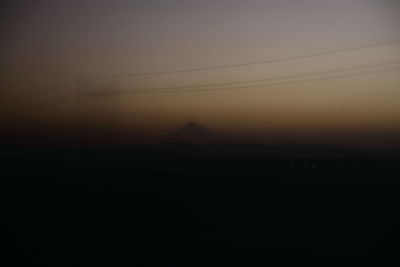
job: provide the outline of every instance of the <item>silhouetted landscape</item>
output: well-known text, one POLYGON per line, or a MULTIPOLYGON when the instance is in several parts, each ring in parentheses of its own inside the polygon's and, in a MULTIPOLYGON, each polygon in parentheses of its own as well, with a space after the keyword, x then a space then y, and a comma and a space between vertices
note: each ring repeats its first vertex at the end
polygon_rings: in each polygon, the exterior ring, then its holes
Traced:
MULTIPOLYGON (((394 264, 399 256, 396 243, 399 236, 397 209, 400 201, 399 151, 354 149, 343 147, 311 147, 288 144, 277 145, 245 144, 198 144, 177 142, 144 145, 121 149, 102 148, 66 149, 47 147, 25 149, 11 148, 1 154, 2 237, 6 260, 17 266, 82 266, 103 264, 117 266, 203 266, 207 265, 248 266, 288 266, 304 264, 310 266, 352 266, 394 264)), ((199 137, 196 129, 194 135, 199 137)))

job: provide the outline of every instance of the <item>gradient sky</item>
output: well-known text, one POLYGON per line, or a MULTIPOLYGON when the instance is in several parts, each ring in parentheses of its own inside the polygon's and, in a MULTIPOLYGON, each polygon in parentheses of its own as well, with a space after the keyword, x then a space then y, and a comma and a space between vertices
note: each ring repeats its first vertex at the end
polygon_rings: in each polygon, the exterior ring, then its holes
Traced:
MULTIPOLYGON (((45 0, 41 1, 7 1, 1 5, 1 29, 2 39, 1 56, 3 79, 1 83, 1 123, 10 131, 58 130, 63 131, 73 128, 79 115, 77 109, 76 78, 131 73, 154 72, 235 64, 310 54, 385 42, 400 39, 400 4, 394 0, 311 0, 237 1, 233 0, 173 1, 162 0, 130 1, 45 0)), ((167 75, 141 76, 104 79, 117 83, 121 92, 118 98, 112 97, 93 104, 93 99, 81 102, 86 112, 95 109, 95 117, 106 124, 111 112, 118 112, 119 126, 128 135, 159 135, 170 131, 193 119, 215 131, 255 141, 276 142, 329 143, 369 146, 387 146, 400 145, 400 70, 345 78, 265 87, 189 93, 135 93, 134 90, 143 89, 241 81, 318 72, 387 62, 400 59, 400 42, 389 45, 297 60, 210 71, 178 73, 167 75)), ((394 69, 399 64, 373 70, 394 69)), ((333 76, 323 75, 316 78, 333 76)))

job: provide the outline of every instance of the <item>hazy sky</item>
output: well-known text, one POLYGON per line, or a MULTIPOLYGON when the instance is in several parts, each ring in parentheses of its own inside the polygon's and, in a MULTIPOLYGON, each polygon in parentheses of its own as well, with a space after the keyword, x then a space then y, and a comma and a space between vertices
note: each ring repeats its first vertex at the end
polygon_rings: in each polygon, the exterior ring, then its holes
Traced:
MULTIPOLYGON (((229 0, 175 1, 160 0, 133 1, 39 0, 35 1, 10 1, 1 4, 1 67, 3 74, 1 100, 3 125, 20 129, 67 129, 76 123, 77 108, 76 80, 78 76, 90 79, 95 76, 167 71, 238 64, 305 55, 400 40, 400 4, 394 0, 311 0, 239 1, 229 0)), ((218 132, 269 142, 291 141, 295 142, 322 143, 326 142, 362 145, 400 145, 400 71, 393 69, 400 66, 396 64, 352 71, 263 82, 242 83, 243 88, 217 91, 153 93, 135 93, 134 90, 167 87, 178 87, 263 79, 297 75, 385 63, 400 60, 400 42, 386 45, 333 54, 279 62, 205 71, 102 79, 96 83, 116 82, 121 92, 118 97, 113 96, 99 100, 87 99, 81 101, 81 108, 95 112, 97 117, 104 121, 116 117, 109 112, 118 112, 119 125, 127 134, 160 134, 176 128, 190 120, 194 120, 218 132), (251 85, 294 82, 275 86, 247 87, 251 85), (324 78, 319 81, 297 83, 295 81, 324 78), (349 78, 323 79, 348 74, 349 78)))

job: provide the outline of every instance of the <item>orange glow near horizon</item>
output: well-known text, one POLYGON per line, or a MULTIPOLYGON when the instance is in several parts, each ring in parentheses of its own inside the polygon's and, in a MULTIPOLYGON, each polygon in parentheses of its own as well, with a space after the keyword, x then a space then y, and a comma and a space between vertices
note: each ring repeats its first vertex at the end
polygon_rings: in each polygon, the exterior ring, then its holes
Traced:
MULTIPOLYGON (((6 4, 7 15, 1 21, 4 38, 4 79, 1 83, 2 90, 1 103, 3 111, 0 123, 11 132, 71 131, 82 111, 92 114, 92 118, 115 128, 115 119, 127 138, 157 137, 175 129, 189 121, 195 121, 217 132, 256 142, 290 142, 351 144, 363 146, 400 146, 400 75, 399 64, 362 70, 305 77, 300 75, 377 64, 400 60, 400 43, 396 43, 351 51, 285 61, 220 69, 157 75, 107 78, 118 84, 118 97, 95 96, 90 100, 77 97, 76 78, 129 73, 143 73, 231 65, 305 55, 327 51, 332 51, 400 39, 398 30, 400 5, 393 2, 352 0, 324 1, 311 0, 295 1, 175 1, 138 2, 134 1, 44 1, 34 4, 6 4), (191 86, 267 79, 276 77, 287 77, 264 82, 249 82, 225 87, 239 87, 221 91, 138 93, 133 92, 140 89, 179 87, 183 90, 191 90, 191 86), (335 78, 343 74, 361 74, 335 78)), ((206 87, 212 89, 222 86, 206 87)))

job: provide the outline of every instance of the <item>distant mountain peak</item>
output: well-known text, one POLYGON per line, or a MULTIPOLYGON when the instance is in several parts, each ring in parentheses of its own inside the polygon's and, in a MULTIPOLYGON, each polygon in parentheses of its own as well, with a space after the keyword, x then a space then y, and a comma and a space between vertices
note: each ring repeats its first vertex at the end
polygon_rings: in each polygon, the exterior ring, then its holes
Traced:
POLYGON ((167 141, 173 142, 194 143, 208 143, 217 141, 218 135, 214 133, 205 127, 195 122, 191 121, 182 126, 182 127, 173 132, 166 136, 167 141))
POLYGON ((179 129, 177 130, 179 131, 183 131, 200 132, 209 132, 209 130, 203 126, 195 122, 191 121, 187 123, 179 129))

